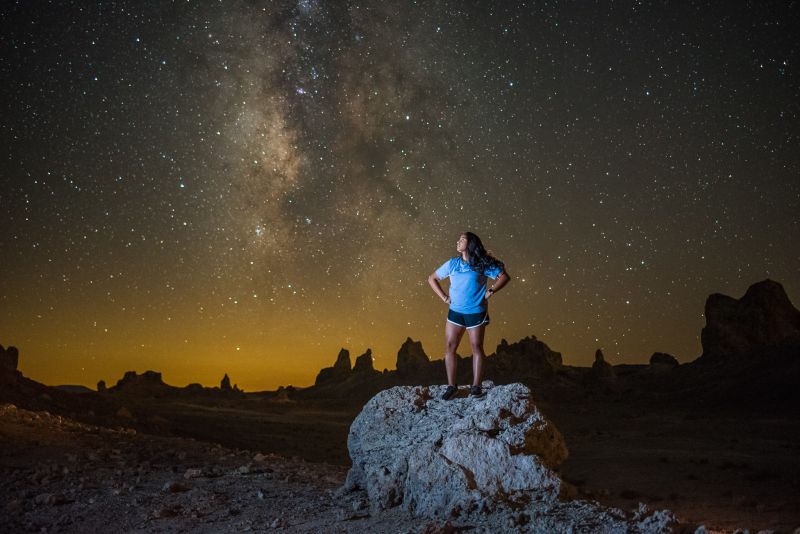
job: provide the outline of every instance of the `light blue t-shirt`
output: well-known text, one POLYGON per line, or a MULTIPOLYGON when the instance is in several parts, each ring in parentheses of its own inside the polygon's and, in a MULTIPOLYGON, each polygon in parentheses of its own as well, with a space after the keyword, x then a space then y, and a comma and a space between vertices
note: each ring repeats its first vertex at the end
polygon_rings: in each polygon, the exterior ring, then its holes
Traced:
POLYGON ((498 267, 487 268, 485 275, 475 271, 460 257, 455 257, 448 260, 434 272, 440 280, 450 277, 450 309, 457 312, 467 314, 480 313, 488 309, 488 304, 484 298, 486 290, 487 277, 496 278, 501 274, 502 269, 498 267))

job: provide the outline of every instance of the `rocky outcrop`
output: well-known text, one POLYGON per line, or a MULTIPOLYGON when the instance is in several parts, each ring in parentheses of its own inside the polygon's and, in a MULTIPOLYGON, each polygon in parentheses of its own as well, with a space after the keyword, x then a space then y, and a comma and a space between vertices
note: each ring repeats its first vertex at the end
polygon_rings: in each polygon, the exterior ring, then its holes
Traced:
POLYGON ((597 349, 595 355, 595 360, 592 366, 592 376, 596 379, 608 382, 614 382, 616 379, 616 374, 612 365, 605 361, 604 356, 601 349, 597 349))
POLYGON ((191 394, 203 394, 206 392, 206 388, 202 384, 198 383, 190 383, 185 386, 184 389, 185 392, 191 394))
POLYGON ((680 366, 678 360, 673 356, 667 353, 655 352, 651 356, 649 362, 651 366, 663 366, 669 368, 680 366))
POLYGON ((669 511, 650 511, 643 504, 634 515, 627 515, 620 510, 605 508, 593 502, 559 500, 564 484, 554 470, 568 455, 562 435, 541 413, 533 403, 530 390, 519 382, 501 387, 484 382, 488 395, 479 401, 462 394, 449 401, 439 400, 445 386, 400 386, 380 392, 366 404, 351 426, 348 442, 352 465, 339 495, 364 494, 365 506, 373 516, 396 506, 418 517, 442 520, 457 520, 485 525, 488 531, 513 531, 537 533, 600 532, 669 532, 676 523, 676 517, 669 511))
POLYGON ((13 372, 17 370, 19 359, 18 349, 13 346, 8 347, 7 349, 0 345, 0 371, 13 372))
POLYGON ((771 349, 789 346, 800 347, 800 312, 791 303, 782 285, 775 281, 767 279, 750 286, 744 296, 739 300, 722 294, 713 294, 708 297, 705 306, 706 324, 701 333, 701 341, 703 349, 702 360, 708 362, 719 362, 750 355, 757 356, 764 355, 771 349))
POLYGON ((315 380, 315 385, 317 386, 345 380, 351 374, 351 364, 349 351, 343 348, 339 352, 335 364, 331 367, 321 369, 315 380))
POLYGON ((399 506, 419 516, 445 517, 478 507, 486 500, 506 499, 523 501, 531 500, 555 502, 561 488, 561 480, 553 471, 568 455, 562 435, 538 410, 532 401, 529 389, 520 383, 506 386, 488 387, 486 397, 478 402, 465 396, 449 401, 439 400, 445 386, 420 387, 400 386, 380 392, 368 402, 351 426, 348 443, 352 464, 345 487, 349 490, 362 489, 367 492, 372 507, 377 510, 399 506))
POLYGON ((369 374, 375 371, 373 363, 373 359, 371 349, 368 348, 365 353, 357 357, 353 369, 353 373, 360 374, 369 374))
POLYGON ((418 341, 413 341, 409 336, 398 351, 396 367, 398 375, 402 378, 416 377, 424 374, 428 371, 430 360, 422 347, 422 343, 418 341))
POLYGON ((163 382, 161 373, 159 372, 149 370, 140 375, 133 371, 126 372, 123 377, 117 383, 115 387, 119 388, 139 385, 156 386, 167 385, 163 382))
POLYGON ((497 379, 506 379, 519 380, 519 377, 528 377, 545 378, 550 377, 556 373, 563 367, 561 354, 553 351, 544 343, 540 341, 534 336, 530 336, 510 345, 504 338, 496 348, 495 355, 487 360, 487 371, 496 373, 497 379))
POLYGON ((229 376, 225 372, 224 376, 221 381, 220 385, 220 389, 223 391, 232 391, 232 389, 229 376))
POLYGON ((119 394, 146 396, 153 396, 157 397, 178 392, 181 389, 168 385, 163 382, 161 373, 156 371, 148 370, 141 374, 131 371, 126 372, 116 385, 106 390, 109 392, 119 394))

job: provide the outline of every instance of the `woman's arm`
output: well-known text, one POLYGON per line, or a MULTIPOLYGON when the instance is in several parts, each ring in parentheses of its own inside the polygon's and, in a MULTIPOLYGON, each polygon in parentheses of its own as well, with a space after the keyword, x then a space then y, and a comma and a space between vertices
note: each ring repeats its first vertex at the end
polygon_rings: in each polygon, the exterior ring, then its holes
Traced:
POLYGON ((494 293, 496 293, 509 282, 511 278, 504 269, 498 276, 495 281, 490 288, 487 288, 485 298, 489 298, 494 293))
POLYGON ((439 279, 434 271, 428 278, 428 282, 433 290, 444 302, 449 303, 449 296, 444 292, 439 283, 439 279))

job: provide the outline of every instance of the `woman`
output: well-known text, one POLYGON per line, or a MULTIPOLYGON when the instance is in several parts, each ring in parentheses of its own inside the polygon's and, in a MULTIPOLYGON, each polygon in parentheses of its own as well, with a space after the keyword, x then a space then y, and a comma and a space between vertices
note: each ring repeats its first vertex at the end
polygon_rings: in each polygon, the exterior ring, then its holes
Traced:
POLYGON ((447 373, 448 385, 442 398, 447 401, 457 394, 456 375, 457 364, 456 352, 465 330, 469 331, 469 337, 472 348, 473 372, 473 384, 470 389, 470 396, 481 397, 484 393, 481 387, 481 378, 484 354, 483 347, 485 327, 489 323, 488 308, 488 300, 510 280, 502 262, 488 254, 478 236, 470 232, 465 232, 459 238, 456 249, 460 255, 447 261, 428 277, 428 282, 436 294, 445 302, 449 304, 449 311, 445 330, 446 344, 445 364, 447 373), (450 295, 446 294, 440 286, 439 281, 450 276, 450 295), (494 285, 486 289, 487 277, 495 279, 494 285))

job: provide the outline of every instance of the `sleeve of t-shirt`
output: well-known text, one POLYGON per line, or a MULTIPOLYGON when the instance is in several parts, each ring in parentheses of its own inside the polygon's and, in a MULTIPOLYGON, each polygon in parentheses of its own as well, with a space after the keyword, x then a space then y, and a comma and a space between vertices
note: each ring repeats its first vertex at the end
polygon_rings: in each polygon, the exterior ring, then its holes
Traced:
POLYGON ((435 273, 440 280, 447 278, 450 274, 450 265, 452 260, 448 260, 442 264, 438 269, 436 269, 435 273))
POLYGON ((488 277, 495 279, 503 272, 503 269, 497 266, 494 266, 487 269, 486 269, 484 274, 488 277))

